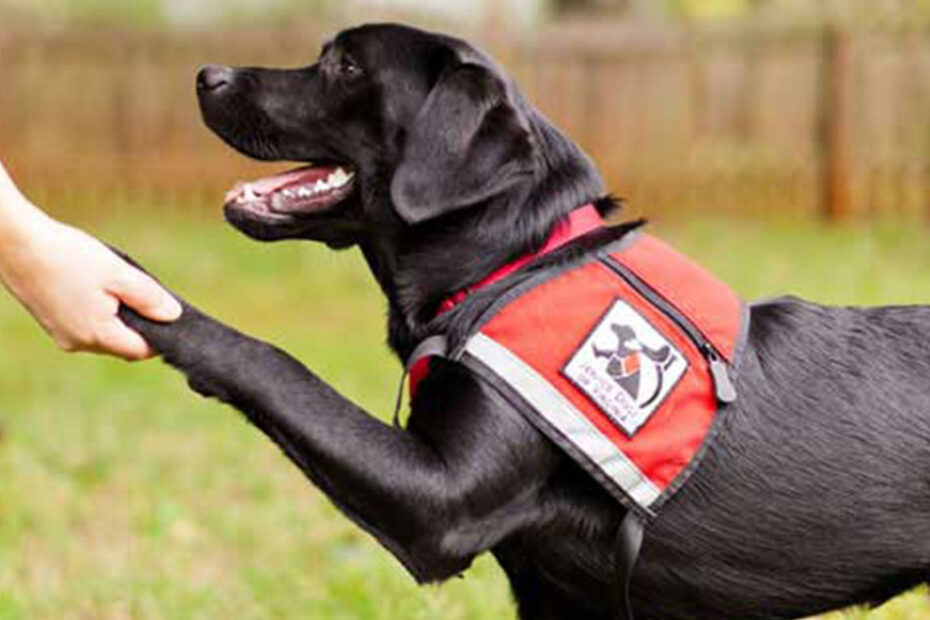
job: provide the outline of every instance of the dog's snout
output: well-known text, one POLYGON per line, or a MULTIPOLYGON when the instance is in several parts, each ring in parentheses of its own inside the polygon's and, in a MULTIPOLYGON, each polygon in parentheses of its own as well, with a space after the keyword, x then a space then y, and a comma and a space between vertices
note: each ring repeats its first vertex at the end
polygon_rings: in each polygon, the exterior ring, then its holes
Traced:
POLYGON ((229 67, 218 65, 206 65, 198 72, 197 79, 197 88, 199 92, 204 92, 215 93, 227 88, 232 84, 235 74, 233 69, 229 67))

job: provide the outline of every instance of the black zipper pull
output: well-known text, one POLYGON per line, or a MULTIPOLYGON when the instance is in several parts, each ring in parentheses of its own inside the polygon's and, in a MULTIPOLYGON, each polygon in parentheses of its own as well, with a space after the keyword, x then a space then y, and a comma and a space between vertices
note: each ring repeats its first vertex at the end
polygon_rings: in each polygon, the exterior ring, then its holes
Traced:
POLYGON ((704 352, 709 364, 710 371, 714 384, 716 398, 720 403, 727 404, 735 402, 737 398, 737 394, 729 373, 727 365, 709 345, 705 345, 704 352))

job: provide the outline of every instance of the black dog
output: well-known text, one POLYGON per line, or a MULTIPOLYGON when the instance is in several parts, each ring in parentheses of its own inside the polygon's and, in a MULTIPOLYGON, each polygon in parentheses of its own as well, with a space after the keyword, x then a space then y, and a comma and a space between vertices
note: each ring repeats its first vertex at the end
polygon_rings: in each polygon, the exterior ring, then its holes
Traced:
MULTIPOLYGON (((297 70, 205 68, 197 83, 206 123, 233 147, 256 159, 316 162, 315 168, 237 188, 227 199, 227 219, 256 239, 306 238, 338 248, 359 246, 390 303, 389 343, 402 359, 429 333, 461 329, 495 291, 480 292, 436 319, 439 302, 514 258, 536 250, 571 209, 593 201, 604 215, 614 208, 590 159, 528 104, 495 62, 460 40, 391 24, 344 31, 324 47, 317 64, 297 70)), ((795 618, 855 603, 876 603, 926 580, 930 563, 930 310, 923 308, 845 309, 786 299, 753 305, 748 349, 736 384, 740 397, 729 413, 722 433, 693 479, 663 510, 647 535, 631 589, 638 618, 795 618)), ((618 605, 613 542, 624 511, 609 495, 494 391, 456 363, 437 360, 417 393, 407 431, 394 428, 362 411, 285 353, 234 331, 186 305, 183 319, 172 325, 154 325, 124 311, 124 315, 170 363, 185 373, 194 389, 234 405, 274 441, 347 515, 379 540, 421 582, 444 580, 466 569, 477 554, 491 550, 508 574, 523 618, 610 618, 618 605)), ((538 263, 568 261, 627 234, 635 224, 597 231, 538 263)))

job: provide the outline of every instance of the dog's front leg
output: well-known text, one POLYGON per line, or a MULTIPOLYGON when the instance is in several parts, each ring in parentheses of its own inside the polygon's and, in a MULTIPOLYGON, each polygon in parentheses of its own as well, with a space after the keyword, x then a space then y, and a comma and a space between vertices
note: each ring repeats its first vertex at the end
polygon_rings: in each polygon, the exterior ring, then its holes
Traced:
MULTIPOLYGON (((186 305, 183 317, 173 325, 152 323, 123 308, 121 314, 128 324, 139 331, 167 362, 183 372, 194 390, 234 405, 274 441, 345 513, 390 549, 419 581, 441 580, 466 569, 474 555, 489 548, 530 517, 537 503, 525 495, 534 491, 533 481, 549 468, 532 455, 545 459, 550 450, 533 444, 537 434, 528 431, 518 415, 509 421, 494 420, 492 429, 472 415, 452 416, 467 420, 468 428, 456 429, 448 450, 441 439, 396 429, 365 413, 284 352, 240 333, 186 305), (494 441, 485 441, 481 435, 493 435, 494 441), (527 493, 513 494, 514 487, 527 493)), ((470 406, 484 395, 472 395, 470 406)), ((474 381, 463 374, 459 381, 474 381)))

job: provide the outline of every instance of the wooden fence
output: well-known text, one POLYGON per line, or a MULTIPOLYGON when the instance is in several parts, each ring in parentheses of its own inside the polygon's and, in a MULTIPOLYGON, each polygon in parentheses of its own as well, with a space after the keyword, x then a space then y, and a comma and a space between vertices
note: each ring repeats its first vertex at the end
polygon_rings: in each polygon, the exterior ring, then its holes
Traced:
MULTIPOLYGON (((930 29, 922 24, 890 24, 859 28, 754 25, 720 28, 657 28, 590 24, 565 27, 514 40, 499 33, 479 37, 516 76, 530 100, 594 156, 614 193, 626 197, 639 212, 786 212, 834 218, 873 216, 930 217, 930 29)), ((217 200, 234 180, 280 168, 248 162, 222 145, 200 124, 193 88, 195 69, 202 63, 297 65, 311 62, 325 33, 299 26, 280 30, 247 29, 218 32, 130 32, 117 30, 5 31, 0 25, 0 153, 34 191, 64 200, 93 200, 121 193, 184 205, 217 200)))

